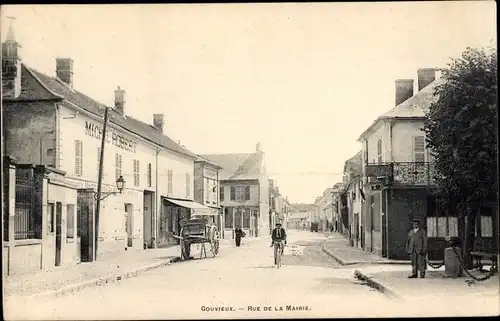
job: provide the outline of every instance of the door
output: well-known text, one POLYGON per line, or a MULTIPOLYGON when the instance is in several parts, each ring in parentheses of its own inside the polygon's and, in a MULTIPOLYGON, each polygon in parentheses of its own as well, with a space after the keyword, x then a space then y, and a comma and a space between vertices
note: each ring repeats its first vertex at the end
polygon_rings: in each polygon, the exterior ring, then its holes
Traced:
POLYGON ((126 226, 125 228, 127 236, 127 247, 132 247, 133 245, 133 233, 134 229, 133 222, 133 205, 126 202, 125 207, 125 216, 126 226))
POLYGON ((153 204, 154 194, 150 192, 144 191, 143 198, 143 236, 144 246, 150 248, 152 247, 153 223, 153 204))
POLYGON ((370 252, 373 252, 373 245, 374 241, 373 237, 374 227, 374 196, 372 195, 370 195, 370 207, 369 211, 370 215, 370 252))
POLYGON ((386 198, 387 192, 382 190, 381 195, 382 211, 381 215, 382 225, 382 257, 387 257, 387 209, 386 198))
POLYGON ((62 239, 62 203, 57 201, 56 206, 56 230, 55 251, 55 266, 60 266, 61 264, 62 239))
POLYGON ((92 189, 79 189, 77 192, 77 234, 80 238, 80 256, 81 262, 92 262, 94 259, 94 226, 93 222, 94 210, 94 193, 92 189))

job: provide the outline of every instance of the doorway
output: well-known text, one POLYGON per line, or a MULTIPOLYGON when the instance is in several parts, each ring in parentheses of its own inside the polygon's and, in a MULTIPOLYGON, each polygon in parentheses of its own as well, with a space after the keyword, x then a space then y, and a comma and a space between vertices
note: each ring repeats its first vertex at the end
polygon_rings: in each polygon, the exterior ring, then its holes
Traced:
POLYGON ((369 209, 370 217, 370 252, 374 252, 373 251, 374 245, 373 247, 374 240, 373 236, 374 230, 374 195, 370 195, 370 211, 369 209))
POLYGON ((386 202, 387 198, 386 197, 387 192, 388 191, 384 190, 381 193, 382 213, 381 212, 382 228, 382 257, 387 257, 387 206, 386 202))
POLYGON ((132 247, 133 245, 133 233, 134 229, 133 218, 133 205, 129 203, 125 203, 125 214, 126 226, 125 226, 127 237, 127 247, 132 247))
POLYGON ((56 206, 56 229, 55 250, 55 266, 60 266, 61 264, 62 239, 62 203, 57 201, 56 206))
POLYGON ((145 247, 150 248, 153 246, 152 241, 153 233, 154 235, 153 228, 154 228, 153 219, 155 211, 154 208, 154 193, 149 191, 144 191, 143 198, 143 240, 145 247))

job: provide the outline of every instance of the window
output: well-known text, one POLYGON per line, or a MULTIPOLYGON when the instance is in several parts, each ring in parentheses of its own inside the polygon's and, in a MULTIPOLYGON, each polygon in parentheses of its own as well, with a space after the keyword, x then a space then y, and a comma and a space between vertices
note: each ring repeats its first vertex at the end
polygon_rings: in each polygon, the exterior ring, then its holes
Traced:
POLYGON ((248 210, 243 210, 243 223, 242 227, 245 228, 250 228, 250 211, 252 210, 246 209, 248 210))
POLYGON ((220 199, 220 201, 224 201, 224 188, 222 185, 219 189, 220 199))
POLYGON ((210 203, 210 196, 211 196, 210 192, 210 188, 209 186, 210 182, 209 178, 204 178, 204 193, 205 203, 210 203))
POLYGON ((151 187, 152 185, 152 164, 150 163, 148 163, 147 168, 147 181, 148 187, 151 187))
POLYGON ((439 210, 437 204, 435 195, 428 195, 426 201, 427 213, 426 211, 427 217, 426 221, 427 225, 427 233, 428 237, 432 237, 436 238, 439 237, 444 238, 445 236, 458 237, 458 224, 457 217, 449 217, 445 215, 445 212, 439 210))
POLYGON ((242 216, 243 214, 241 209, 235 208, 234 211, 234 221, 235 227, 242 227, 242 216))
POLYGON ((480 209, 480 215, 477 216, 476 226, 476 230, 475 233, 476 237, 492 237, 493 235, 493 224, 492 217, 494 209, 492 206, 484 205, 482 205, 480 209))
POLYGON ((414 136, 413 139, 413 161, 416 162, 425 162, 425 137, 423 136, 414 136))
POLYGON ((173 172, 172 170, 168 170, 167 173, 167 193, 171 194, 173 191, 173 172))
POLYGON ((120 154, 116 153, 115 156, 115 179, 118 179, 122 174, 122 157, 120 154))
POLYGON ((67 216, 66 220, 67 224, 67 238, 71 239, 75 237, 75 205, 71 204, 68 204, 67 207, 67 216))
POLYGON ((377 161, 380 165, 382 162, 382 139, 380 138, 377 143, 377 161))
POLYGON ((49 203, 48 206, 48 232, 50 233, 54 233, 55 229, 55 206, 53 203, 49 203))
POLYGON ((140 165, 139 160, 133 160, 133 174, 134 186, 138 187, 140 184, 140 165))
POLYGON ((233 226, 233 216, 232 211, 231 211, 227 208, 225 208, 225 228, 232 228, 233 226))
POLYGON ((80 140, 75 140, 75 175, 78 176, 82 176, 83 174, 83 142, 80 140))
POLYGON ((231 200, 237 200, 241 201, 246 200, 250 200, 250 186, 231 186, 231 200))
POLYGON ((190 174, 186 173, 185 175, 186 183, 186 197, 190 197, 191 193, 190 195, 191 187, 191 179, 190 174))

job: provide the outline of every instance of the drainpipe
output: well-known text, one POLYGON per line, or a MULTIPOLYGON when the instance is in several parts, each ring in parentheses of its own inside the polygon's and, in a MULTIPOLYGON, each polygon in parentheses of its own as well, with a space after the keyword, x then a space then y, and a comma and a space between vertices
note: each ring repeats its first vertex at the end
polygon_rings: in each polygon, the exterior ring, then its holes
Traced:
POLYGON ((155 178, 156 182, 155 191, 155 200, 156 206, 153 214, 152 225, 151 247, 154 248, 152 249, 157 248, 157 223, 160 211, 161 211, 161 199, 159 193, 159 171, 158 167, 159 161, 159 154, 161 150, 157 148, 156 153, 156 167, 155 174, 156 172, 155 178))

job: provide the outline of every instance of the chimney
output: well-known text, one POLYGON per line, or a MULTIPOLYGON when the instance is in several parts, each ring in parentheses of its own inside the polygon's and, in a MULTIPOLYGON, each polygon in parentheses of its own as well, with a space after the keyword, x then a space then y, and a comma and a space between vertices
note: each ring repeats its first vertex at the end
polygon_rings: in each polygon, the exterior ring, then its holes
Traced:
POLYGON ((153 125, 155 129, 162 133, 163 133, 164 118, 164 114, 153 114, 153 125))
POLYGON ((436 73, 437 69, 435 68, 422 68, 417 70, 418 78, 418 91, 422 90, 424 88, 431 83, 436 79, 436 73))
POLYGON ((12 23, 15 18, 13 17, 6 17, 11 19, 6 41, 2 45, 2 89, 1 93, 3 98, 16 98, 20 96, 21 92, 21 69, 20 44, 16 41, 13 29, 12 23))
POLYGON ((68 87, 73 88, 73 60, 70 58, 56 58, 56 74, 58 78, 68 86, 68 87))
POLYGON ((399 79, 395 81, 395 89, 396 93, 395 98, 395 104, 396 106, 407 100, 409 98, 413 96, 414 79, 399 79))
POLYGON ((114 100, 115 105, 115 109, 118 113, 122 115, 124 114, 125 96, 125 91, 120 88, 121 87, 119 85, 115 91, 115 102, 114 100))

